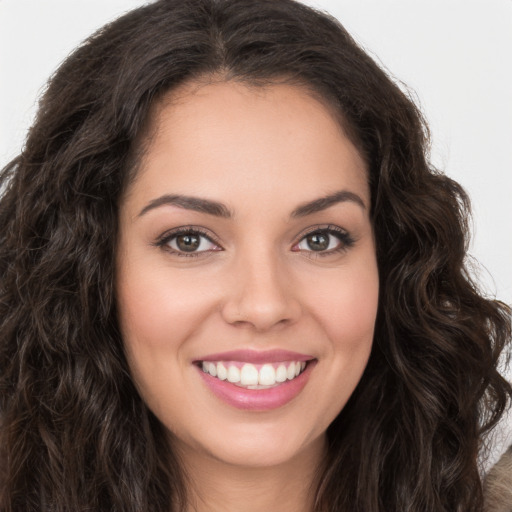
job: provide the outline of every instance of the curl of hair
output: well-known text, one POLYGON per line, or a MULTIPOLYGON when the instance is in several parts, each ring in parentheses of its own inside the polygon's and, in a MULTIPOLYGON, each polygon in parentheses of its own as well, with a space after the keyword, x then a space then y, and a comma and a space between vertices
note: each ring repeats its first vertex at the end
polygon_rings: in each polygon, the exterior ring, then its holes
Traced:
POLYGON ((137 139, 143 132, 150 108, 161 96, 184 82, 213 77, 262 86, 281 81, 303 85, 328 103, 368 163, 380 279, 380 302, 373 350, 366 371, 351 400, 329 428, 329 456, 316 493, 315 511, 481 511, 482 495, 477 458, 485 433, 496 424, 506 407, 512 390, 496 369, 499 355, 510 339, 510 310, 502 303, 482 297, 466 272, 468 199, 458 184, 431 168, 427 160, 428 132, 417 107, 352 39, 336 20, 290 0, 161 0, 124 15, 89 38, 63 64, 50 81, 21 155, 4 168, 0 176, 0 343, 0 508, 2 512, 156 511, 180 510, 185 504, 185 485, 179 462, 165 442, 165 431, 137 394, 129 374, 117 321, 115 293, 115 259, 119 202, 136 168, 137 139))

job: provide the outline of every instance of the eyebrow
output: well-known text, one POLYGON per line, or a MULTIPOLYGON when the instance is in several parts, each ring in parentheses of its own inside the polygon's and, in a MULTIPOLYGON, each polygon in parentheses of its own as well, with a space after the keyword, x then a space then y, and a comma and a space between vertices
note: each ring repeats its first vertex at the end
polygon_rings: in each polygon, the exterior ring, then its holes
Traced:
MULTIPOLYGON (((227 206, 222 203, 213 200, 183 195, 163 195, 153 200, 142 209, 138 216, 142 216, 152 210, 165 205, 173 205, 181 208, 211 215, 223 218, 231 218, 233 215, 227 206)), ((336 204, 344 202, 352 202, 360 206, 361 208, 366 209, 364 202, 358 195, 350 191, 342 190, 320 198, 299 205, 291 214, 292 218, 304 217, 324 210, 336 204)))
POLYGON ((140 211, 139 217, 145 214, 149 211, 164 205, 173 205, 181 208, 224 218, 228 218, 232 217, 230 210, 223 204, 212 200, 201 198, 182 195, 164 195, 153 200, 140 211))
POLYGON ((346 202, 352 202, 360 206, 363 210, 367 210, 364 202, 359 195, 349 191, 342 190, 312 201, 301 204, 292 212, 291 217, 294 218, 307 216, 324 210, 336 204, 346 202))

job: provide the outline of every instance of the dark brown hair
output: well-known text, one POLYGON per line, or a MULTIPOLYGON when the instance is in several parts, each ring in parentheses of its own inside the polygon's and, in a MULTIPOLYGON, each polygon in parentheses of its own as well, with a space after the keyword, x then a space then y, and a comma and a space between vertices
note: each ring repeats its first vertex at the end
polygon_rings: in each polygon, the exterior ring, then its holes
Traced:
POLYGON ((481 296, 466 271, 468 199, 459 185, 431 167, 427 161, 428 131, 417 108, 334 19, 290 0, 161 0, 127 14, 92 36, 63 63, 48 85, 23 152, 1 171, 0 230, 0 512, 167 511, 185 502, 185 488, 178 462, 165 444, 163 428, 141 400, 131 381, 116 317, 114 271, 119 201, 134 168, 136 145, 150 108, 161 95, 186 82, 211 76, 257 85, 284 81, 305 85, 326 101, 339 116, 368 163, 381 289, 374 345, 366 372, 348 404, 328 429, 329 456, 316 496, 315 512, 426 511, 469 512, 482 510, 482 493, 477 461, 484 434, 500 419, 512 390, 496 369, 499 354, 510 339, 510 310, 503 304, 481 296))

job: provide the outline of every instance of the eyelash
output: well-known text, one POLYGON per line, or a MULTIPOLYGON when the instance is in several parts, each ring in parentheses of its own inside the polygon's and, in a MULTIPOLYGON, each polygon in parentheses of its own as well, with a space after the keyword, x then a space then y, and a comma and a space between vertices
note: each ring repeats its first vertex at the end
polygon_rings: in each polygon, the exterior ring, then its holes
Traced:
POLYGON ((220 245, 209 232, 201 228, 194 226, 183 226, 164 233, 159 238, 154 245, 179 257, 196 257, 205 256, 205 254, 211 254, 211 252, 215 252, 223 250, 220 245), (215 245, 218 249, 206 251, 200 251, 188 252, 176 250, 169 246, 170 242, 179 236, 185 234, 194 235, 199 237, 206 238, 211 243, 215 245))
POLYGON ((305 233, 301 234, 299 240, 293 247, 297 247, 302 242, 309 236, 316 234, 324 234, 331 235, 338 239, 340 245, 333 249, 322 251, 305 250, 297 249, 296 252, 301 252, 309 258, 318 258, 325 257, 344 252, 351 248, 355 244, 356 240, 345 230, 335 225, 326 225, 322 226, 316 226, 307 230, 305 233))
MULTIPOLYGON (((183 226, 164 233, 157 240, 154 245, 179 257, 199 257, 204 256, 213 252, 222 251, 222 247, 209 232, 196 226, 183 226), (176 250, 169 246, 170 242, 179 236, 184 234, 193 235, 204 238, 217 247, 218 249, 202 251, 194 251, 188 252, 176 250)), ((355 242, 354 238, 345 230, 335 225, 327 225, 325 226, 316 226, 301 234, 299 240, 292 246, 292 251, 304 253, 309 257, 313 258, 329 256, 335 254, 345 251, 352 247, 355 242), (308 237, 315 234, 325 234, 334 236, 340 241, 339 246, 333 249, 322 251, 318 251, 298 249, 294 249, 308 237)))

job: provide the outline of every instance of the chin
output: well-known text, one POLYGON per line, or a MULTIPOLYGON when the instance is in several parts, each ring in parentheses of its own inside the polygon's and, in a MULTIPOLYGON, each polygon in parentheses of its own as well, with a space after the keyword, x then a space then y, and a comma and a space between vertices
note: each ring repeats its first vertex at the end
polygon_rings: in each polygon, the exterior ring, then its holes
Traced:
POLYGON ((207 430, 208 437, 201 439, 202 436, 194 436, 195 440, 190 439, 190 444, 183 438, 179 441, 173 436, 175 442, 186 445, 191 452, 202 453, 204 457, 233 466, 248 468, 262 468, 277 467, 292 462, 297 457, 303 457, 306 452, 318 453, 318 445, 322 446, 325 440, 325 433, 319 432, 312 433, 301 431, 294 432, 289 428, 285 428, 281 425, 257 425, 252 424, 242 425, 238 424, 232 429, 226 428, 217 433, 207 430))

